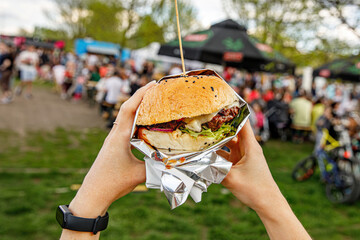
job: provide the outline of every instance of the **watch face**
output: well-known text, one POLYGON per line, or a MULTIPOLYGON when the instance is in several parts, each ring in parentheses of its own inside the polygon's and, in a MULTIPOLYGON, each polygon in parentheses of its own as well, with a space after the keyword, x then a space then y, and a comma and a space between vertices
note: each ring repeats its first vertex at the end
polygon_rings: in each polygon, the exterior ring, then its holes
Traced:
POLYGON ((56 215, 56 219, 58 223, 59 223, 62 228, 64 228, 65 224, 64 217, 64 212, 62 208, 62 206, 60 206, 57 208, 56 215))

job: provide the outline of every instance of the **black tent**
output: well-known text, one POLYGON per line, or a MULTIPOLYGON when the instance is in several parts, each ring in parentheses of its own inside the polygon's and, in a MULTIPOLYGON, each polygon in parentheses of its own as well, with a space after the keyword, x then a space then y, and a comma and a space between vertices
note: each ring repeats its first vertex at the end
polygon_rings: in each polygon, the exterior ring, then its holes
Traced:
MULTIPOLYGON (((284 71, 293 71, 295 65, 278 52, 267 45, 261 43, 256 39, 248 35, 245 27, 230 19, 229 19, 213 25, 208 29, 190 34, 182 38, 182 41, 184 53, 184 58, 192 60, 196 60, 204 62, 237 67, 256 71, 261 70, 284 71)), ((178 40, 174 40, 161 46, 158 54, 176 57, 180 57, 180 53, 178 40)))
POLYGON ((348 58, 342 59, 337 59, 329 63, 323 65, 313 71, 313 76, 319 76, 327 78, 337 79, 338 78, 343 80, 360 82, 360 55, 356 55, 358 56, 352 56, 348 58))

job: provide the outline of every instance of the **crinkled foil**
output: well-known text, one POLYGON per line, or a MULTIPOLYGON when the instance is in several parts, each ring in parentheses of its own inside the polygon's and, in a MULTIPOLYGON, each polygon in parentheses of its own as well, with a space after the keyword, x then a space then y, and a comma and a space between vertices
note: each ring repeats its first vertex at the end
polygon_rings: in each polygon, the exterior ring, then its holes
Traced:
MULTIPOLYGON (((229 141, 236 136, 245 123, 248 118, 250 113, 246 102, 240 96, 235 93, 239 99, 240 105, 240 123, 234 136, 230 136, 204 150, 197 152, 191 152, 178 154, 174 153, 164 152, 154 148, 141 139, 132 138, 130 141, 132 145, 145 154, 144 159, 146 163, 146 185, 148 188, 159 189, 164 193, 172 209, 176 208, 185 202, 189 194, 195 202, 200 202, 202 197, 202 193, 207 191, 207 188, 213 183, 220 184, 230 170, 233 164, 215 153, 220 149, 229 141)), ((215 71, 207 69, 186 72, 186 75, 190 76, 195 75, 214 75, 222 79, 215 71)), ((159 82, 163 80, 181 76, 182 75, 167 76, 159 80, 159 82)), ((136 125, 137 113, 133 125, 132 136, 134 136, 136 125)))

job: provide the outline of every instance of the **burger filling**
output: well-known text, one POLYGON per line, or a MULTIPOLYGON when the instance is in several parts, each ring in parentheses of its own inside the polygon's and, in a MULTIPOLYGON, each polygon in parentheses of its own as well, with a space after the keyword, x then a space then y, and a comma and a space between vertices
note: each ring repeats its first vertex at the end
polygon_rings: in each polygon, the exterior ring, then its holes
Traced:
POLYGON ((236 132, 237 125, 236 120, 240 110, 240 106, 238 100, 232 104, 228 106, 217 112, 209 114, 199 116, 192 118, 186 118, 163 123, 146 126, 143 126, 147 129, 153 131, 172 132, 178 129, 182 132, 190 134, 193 137, 204 136, 218 140, 230 135, 231 133, 236 132))

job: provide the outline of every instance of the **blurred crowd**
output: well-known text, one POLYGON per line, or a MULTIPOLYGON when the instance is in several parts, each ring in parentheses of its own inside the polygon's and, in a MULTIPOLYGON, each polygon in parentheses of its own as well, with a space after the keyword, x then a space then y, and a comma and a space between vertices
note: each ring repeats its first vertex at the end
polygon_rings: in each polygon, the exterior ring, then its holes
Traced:
MULTIPOLYGON (((86 54, 79 57, 72 53, 58 50, 37 49, 33 46, 24 46, 20 48, 15 48, 0 42, 0 74, 2 94, 0 103, 7 104, 13 101, 13 95, 21 95, 24 91, 24 98, 32 99, 32 83, 37 78, 55 83, 55 90, 62 99, 74 101, 85 100, 92 107, 98 106, 101 116, 107 120, 110 128, 121 104, 125 101, 139 88, 153 79, 159 80, 164 75, 182 73, 181 66, 175 64, 165 72, 159 70, 152 61, 145 61, 140 68, 136 68, 137 64, 132 59, 122 62, 113 57, 96 54, 86 54), (14 82, 17 77, 21 82, 14 88, 14 82)), ((301 142, 314 135, 320 127, 319 120, 347 117, 352 113, 359 113, 360 86, 335 82, 313 82, 311 90, 305 91, 302 87, 302 78, 291 75, 262 72, 249 72, 230 67, 226 67, 222 73, 223 77, 244 100, 249 103, 252 112, 250 120, 259 141, 265 142, 269 137, 293 140, 295 142, 301 142)))
POLYGON ((232 68, 226 68, 223 74, 224 78, 234 89, 250 106, 252 113, 250 119, 255 133, 259 141, 266 141, 270 136, 274 138, 288 139, 298 143, 302 142, 308 138, 314 138, 317 132, 323 128, 330 128, 330 122, 334 119, 339 119, 350 118, 356 122, 357 127, 360 126, 358 115, 359 111, 360 87, 359 85, 334 82, 318 81, 314 80, 310 90, 306 91, 303 88, 302 78, 290 75, 281 75, 269 73, 251 73, 242 71, 232 68), (324 119, 328 120, 326 124, 322 123, 324 119))

